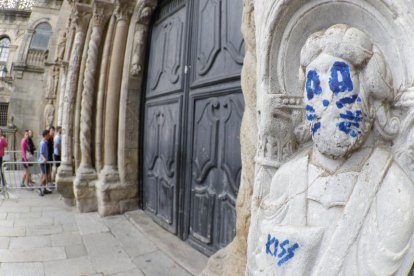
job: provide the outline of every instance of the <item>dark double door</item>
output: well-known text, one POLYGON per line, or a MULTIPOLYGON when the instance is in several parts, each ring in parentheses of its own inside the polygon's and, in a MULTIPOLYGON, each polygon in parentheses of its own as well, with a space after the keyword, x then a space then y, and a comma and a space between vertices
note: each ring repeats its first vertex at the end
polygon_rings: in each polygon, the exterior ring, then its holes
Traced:
POLYGON ((240 86, 240 75, 244 54, 244 42, 240 31, 243 0, 174 0, 161 2, 156 12, 152 28, 150 46, 146 86, 143 128, 143 153, 142 168, 143 208, 162 226, 169 231, 190 242, 193 246, 209 255, 228 244, 234 237, 236 220, 235 203, 240 181, 241 168, 239 135, 243 109, 243 99, 240 86))

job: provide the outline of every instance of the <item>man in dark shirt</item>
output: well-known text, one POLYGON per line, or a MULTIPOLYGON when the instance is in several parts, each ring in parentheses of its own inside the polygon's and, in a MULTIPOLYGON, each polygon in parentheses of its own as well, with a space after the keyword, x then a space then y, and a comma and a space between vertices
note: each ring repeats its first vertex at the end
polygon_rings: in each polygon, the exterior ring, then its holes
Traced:
POLYGON ((48 185, 52 185, 52 168, 53 164, 54 144, 54 136, 55 130, 54 126, 50 126, 48 130, 47 146, 48 150, 48 155, 47 174, 47 181, 48 185))

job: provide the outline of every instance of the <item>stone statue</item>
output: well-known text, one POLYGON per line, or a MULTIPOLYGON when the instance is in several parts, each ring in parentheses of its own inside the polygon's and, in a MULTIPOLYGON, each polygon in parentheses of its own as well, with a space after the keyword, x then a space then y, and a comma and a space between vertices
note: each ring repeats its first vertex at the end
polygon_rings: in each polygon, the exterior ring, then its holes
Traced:
POLYGON ((412 243, 414 227, 414 184, 404 170, 395 160, 390 150, 390 141, 399 133, 399 119, 392 117, 390 108, 395 96, 391 73, 380 50, 372 43, 366 34, 355 28, 344 25, 335 25, 324 31, 313 34, 302 48, 300 60, 300 79, 304 92, 304 104, 308 128, 311 133, 313 144, 297 153, 274 174, 269 192, 258 204, 257 219, 250 229, 251 240, 246 275, 407 275, 414 260, 414 247, 412 243))
POLYGON ((64 58, 65 49, 66 45, 66 40, 67 40, 66 36, 66 32, 62 32, 61 36, 59 38, 57 48, 57 52, 55 60, 56 63, 61 62, 64 58))
POLYGON ((48 99, 55 99, 56 97, 59 81, 59 76, 60 68, 57 66, 52 66, 50 70, 50 71, 48 79, 48 91, 46 97, 48 99))
POLYGON ((49 127, 54 125, 54 121, 55 109, 52 103, 52 101, 49 101, 45 107, 44 112, 44 126, 45 128, 49 128, 49 127))

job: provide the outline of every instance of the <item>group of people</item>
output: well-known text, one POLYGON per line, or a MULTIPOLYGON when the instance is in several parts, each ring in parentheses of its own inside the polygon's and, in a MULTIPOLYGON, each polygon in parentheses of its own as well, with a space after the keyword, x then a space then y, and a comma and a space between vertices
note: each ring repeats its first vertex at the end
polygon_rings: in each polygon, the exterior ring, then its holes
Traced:
MULTIPOLYGON (((54 176, 52 168, 54 164, 57 169, 59 167, 61 159, 61 127, 57 127, 55 128, 52 126, 42 131, 42 138, 40 142, 39 147, 37 162, 40 163, 41 176, 40 181, 39 195, 42 196, 53 192, 47 186, 54 186, 53 182, 54 176)), ((29 167, 34 164, 30 162, 36 162, 34 155, 36 149, 32 141, 33 133, 31 130, 26 130, 21 141, 21 148, 22 160, 24 168, 24 172, 21 184, 22 187, 29 187, 34 185, 31 179, 29 167)))

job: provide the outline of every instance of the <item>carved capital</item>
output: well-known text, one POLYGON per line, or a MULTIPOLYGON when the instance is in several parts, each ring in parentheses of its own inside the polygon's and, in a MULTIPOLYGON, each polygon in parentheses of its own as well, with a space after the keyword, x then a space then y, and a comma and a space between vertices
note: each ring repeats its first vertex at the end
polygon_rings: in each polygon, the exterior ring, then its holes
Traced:
POLYGON ((158 1, 156 0, 138 0, 136 8, 136 11, 138 15, 136 24, 143 24, 148 25, 151 19, 153 13, 157 5, 158 1))
POLYGON ((95 1, 93 5, 93 11, 92 20, 93 26, 99 27, 103 27, 110 15, 112 10, 112 4, 108 2, 104 1, 95 1))
POLYGON ((122 0, 118 0, 115 4, 115 8, 114 12, 117 22, 120 21, 129 21, 132 14, 133 8, 133 6, 131 5, 133 1, 122 0))
POLYGON ((76 28, 76 32, 86 32, 89 23, 92 15, 92 10, 90 6, 83 4, 77 4, 79 3, 75 4, 74 9, 72 15, 72 23, 75 28, 76 28))

